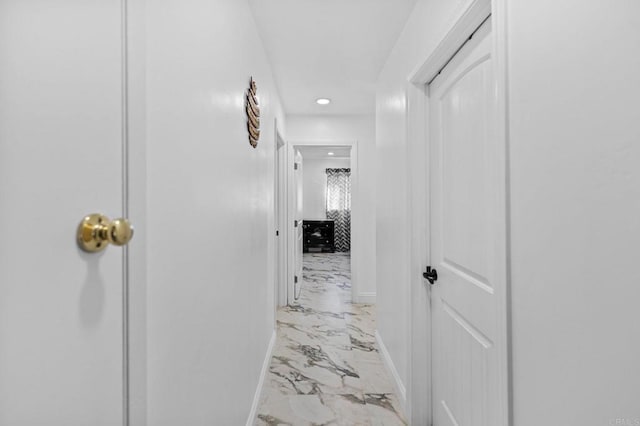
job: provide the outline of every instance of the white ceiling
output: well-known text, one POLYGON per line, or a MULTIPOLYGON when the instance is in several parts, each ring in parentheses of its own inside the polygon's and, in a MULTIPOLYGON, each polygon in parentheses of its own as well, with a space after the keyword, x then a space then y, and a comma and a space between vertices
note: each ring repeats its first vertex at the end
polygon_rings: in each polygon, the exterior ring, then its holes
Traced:
POLYGON ((300 146, 296 148, 298 148, 304 160, 309 159, 328 159, 332 158, 339 159, 350 158, 350 154, 351 146, 333 146, 335 147, 327 146, 300 146), (329 152, 333 152, 335 154, 332 156, 328 155, 329 152))
POLYGON ((259 32, 263 40, 287 114, 363 114, 375 112, 375 85, 378 75, 399 35, 416 0, 249 0, 259 32), (329 106, 316 105, 315 100, 321 97, 331 98, 332 102, 329 106))

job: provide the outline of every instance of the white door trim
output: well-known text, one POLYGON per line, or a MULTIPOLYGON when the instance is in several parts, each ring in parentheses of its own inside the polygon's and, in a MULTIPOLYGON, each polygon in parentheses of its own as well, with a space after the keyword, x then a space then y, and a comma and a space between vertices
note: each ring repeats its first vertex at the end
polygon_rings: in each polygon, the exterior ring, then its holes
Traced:
MULTIPOLYGON (((297 200, 297 195, 298 187, 303 185, 302 181, 295 181, 295 162, 301 158, 296 146, 290 146, 287 149, 287 159, 286 166, 287 182, 287 211, 285 228, 287 231, 287 274, 286 278, 287 288, 287 305, 291 305, 300 294, 300 286, 302 283, 302 277, 298 277, 300 284, 296 287, 295 278, 298 274, 298 264, 295 254, 298 247, 302 250, 301 246, 297 244, 298 234, 298 230, 294 225, 298 219, 297 200)), ((302 179, 302 175, 300 173, 297 178, 302 179)), ((302 227, 302 222, 297 224, 302 227)))
POLYGON ((430 324, 425 324, 425 318, 431 321, 430 305, 419 305, 425 293, 430 294, 430 290, 417 272, 423 270, 430 262, 429 245, 427 239, 429 232, 429 200, 427 196, 429 186, 428 119, 429 96, 426 87, 484 21, 492 15, 495 70, 497 93, 498 137, 502 139, 505 149, 505 155, 506 227, 504 235, 506 246, 506 268, 503 288, 497 289, 496 294, 499 298, 502 312, 500 318, 504 353, 500 354, 500 369, 503 376, 499 378, 502 407, 500 426, 512 424, 511 395, 511 362, 509 290, 510 284, 510 243, 508 136, 507 117, 506 0, 473 0, 462 13, 435 49, 408 77, 406 88, 408 110, 407 127, 408 143, 407 156, 410 206, 411 264, 410 304, 408 314, 410 338, 408 355, 407 414, 412 424, 430 424, 432 418, 431 387, 423 385, 431 382, 430 359, 425 359, 424 342, 426 337, 426 354, 431 355, 431 337, 430 324))
POLYGON ((126 65, 123 69, 124 78, 123 96, 127 105, 126 116, 126 144, 123 148, 124 156, 123 163, 126 170, 123 174, 123 186, 128 187, 123 207, 123 215, 130 219, 135 228, 135 236, 122 253, 126 257, 124 274, 128 283, 124 286, 123 333, 127 343, 123 355, 126 365, 124 374, 126 393, 124 401, 125 409, 123 422, 125 426, 143 426, 147 424, 147 252, 147 193, 146 86, 146 12, 144 0, 122 0, 123 8, 123 55, 126 59, 126 65))
POLYGON ((461 15, 438 45, 427 59, 410 75, 409 80, 412 84, 423 86, 431 82, 464 44, 467 40, 492 12, 492 4, 491 0, 474 0, 461 15))
MULTIPOLYGON (((127 0, 121 0, 121 80, 122 128, 121 132, 122 178, 122 197, 121 216, 130 219, 129 170, 130 129, 129 92, 129 61, 130 57, 129 42, 129 4, 127 0)), ((130 313, 131 309, 130 280, 130 260, 129 245, 123 247, 122 254, 122 382, 122 406, 123 417, 122 422, 123 426, 130 426, 130 370, 130 344, 131 338, 130 313)))
POLYGON ((274 234, 275 241, 274 245, 275 249, 275 278, 274 282, 275 294, 275 309, 287 305, 286 263, 287 265, 286 238, 287 234, 285 229, 287 216, 286 199, 287 194, 286 187, 286 177, 284 172, 286 168, 286 152, 285 143, 280 131, 277 120, 275 118, 274 171, 274 212, 275 210, 274 223, 275 227, 274 234), (275 235, 277 231, 279 235, 275 235))
POLYGON ((369 298, 359 292, 358 277, 362 275, 360 268, 362 264, 360 260, 360 245, 358 216, 360 207, 358 168, 358 140, 299 140, 287 142, 287 223, 285 227, 287 231, 287 271, 288 293, 288 304, 293 301, 293 261, 294 235, 291 231, 293 220, 293 174, 294 152, 297 147, 306 146, 347 146, 351 147, 350 159, 351 177, 352 205, 351 250, 351 282, 352 302, 357 303, 367 303, 369 298))

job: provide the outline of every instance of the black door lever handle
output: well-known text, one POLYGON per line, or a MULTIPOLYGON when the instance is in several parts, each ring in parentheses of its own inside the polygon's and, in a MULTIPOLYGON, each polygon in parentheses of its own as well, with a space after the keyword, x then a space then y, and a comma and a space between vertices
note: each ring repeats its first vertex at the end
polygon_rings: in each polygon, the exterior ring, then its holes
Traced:
POLYGON ((437 271, 434 267, 432 270, 431 266, 427 266, 426 268, 426 272, 423 273, 423 277, 428 280, 430 284, 434 284, 434 283, 438 278, 437 271))

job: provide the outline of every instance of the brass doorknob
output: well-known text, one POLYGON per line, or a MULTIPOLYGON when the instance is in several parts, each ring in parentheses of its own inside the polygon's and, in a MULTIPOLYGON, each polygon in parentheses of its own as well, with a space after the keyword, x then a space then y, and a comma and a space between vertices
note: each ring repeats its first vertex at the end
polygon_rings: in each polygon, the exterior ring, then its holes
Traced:
POLYGON ((78 244, 81 249, 87 252, 98 252, 104 249, 110 243, 114 245, 121 246, 126 244, 131 240, 134 231, 133 227, 127 219, 121 218, 112 220, 101 214, 96 213, 85 216, 78 226, 77 237, 78 244))

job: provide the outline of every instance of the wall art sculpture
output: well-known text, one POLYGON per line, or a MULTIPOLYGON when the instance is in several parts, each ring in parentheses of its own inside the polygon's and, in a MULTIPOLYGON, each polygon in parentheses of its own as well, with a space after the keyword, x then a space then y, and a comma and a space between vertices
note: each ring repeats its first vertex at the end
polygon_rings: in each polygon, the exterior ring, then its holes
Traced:
POLYGON ((256 96, 257 88, 256 83, 251 76, 249 88, 247 91, 246 100, 247 126, 249 135, 249 141, 252 147, 256 148, 257 146, 260 135, 260 110, 258 105, 258 101, 256 96))

